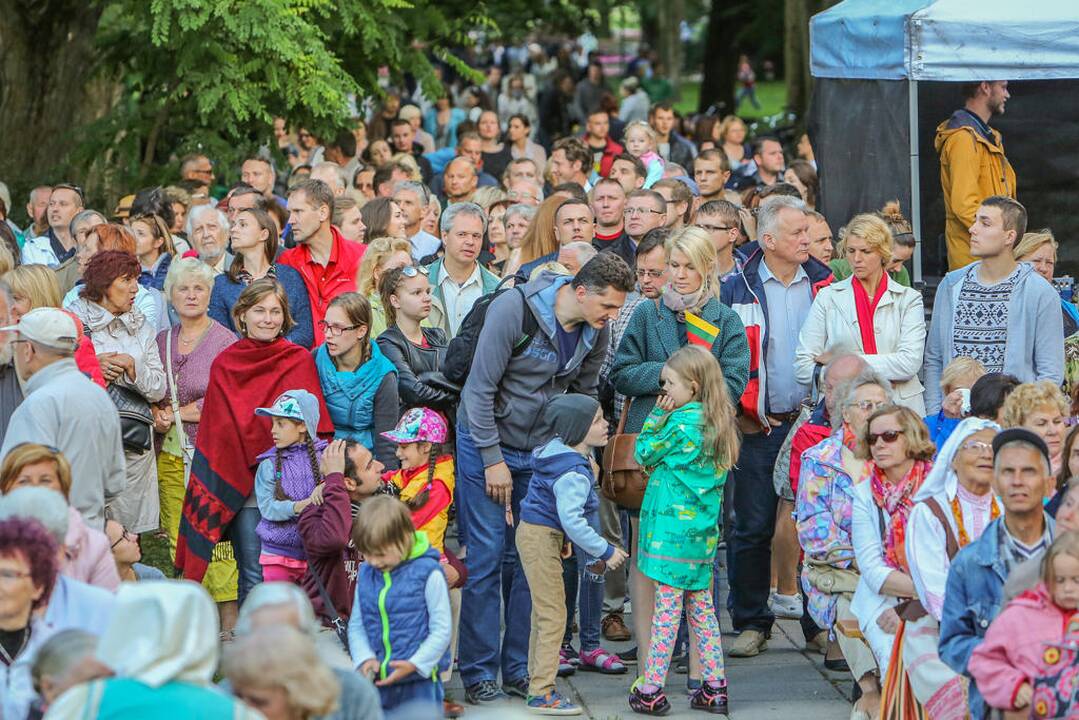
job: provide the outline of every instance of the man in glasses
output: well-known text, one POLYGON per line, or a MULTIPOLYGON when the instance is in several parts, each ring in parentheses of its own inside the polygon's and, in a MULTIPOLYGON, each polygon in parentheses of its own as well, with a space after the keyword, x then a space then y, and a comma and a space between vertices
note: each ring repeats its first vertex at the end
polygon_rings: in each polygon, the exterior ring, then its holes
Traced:
POLYGON ((625 231, 634 251, 637 245, 649 231, 664 226, 667 213, 667 205, 662 195, 652 190, 634 190, 627 195, 624 213, 625 231))
POLYGON ((46 210, 46 217, 49 228, 45 235, 27 239, 21 251, 21 264, 43 264, 54 269, 74 256, 76 247, 75 239, 70 233, 70 224, 75 215, 84 208, 83 192, 79 187, 68 184, 60 184, 52 188, 46 210))
MULTIPOLYGON (((993 463, 993 490, 1004 506, 1004 516, 990 522, 980 537, 958 552, 953 560, 948 575, 941 622, 939 654, 942 660, 957 673, 969 676, 968 665, 974 647, 982 642, 989 625, 1002 608, 1005 582, 1014 569, 1026 564, 1026 571, 1038 568, 1039 560, 1053 540, 1054 520, 1044 511, 1042 499, 1053 491, 1054 484, 1048 447, 1041 437, 1026 428, 1009 428, 992 439, 993 463)), ((972 718, 987 717, 987 709, 975 683, 969 684, 969 701, 972 718)))
POLYGON ((716 249, 717 257, 717 267, 721 282, 741 271, 744 265, 744 257, 734 246, 740 235, 740 219, 738 207, 724 198, 703 203, 698 210, 694 223, 710 234, 716 249))

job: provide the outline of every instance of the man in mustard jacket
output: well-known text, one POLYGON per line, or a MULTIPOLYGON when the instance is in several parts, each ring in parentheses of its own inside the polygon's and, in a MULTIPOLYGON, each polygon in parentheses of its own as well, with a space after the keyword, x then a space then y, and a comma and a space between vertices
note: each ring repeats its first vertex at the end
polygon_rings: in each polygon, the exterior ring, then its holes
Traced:
POLYGON ((974 262, 970 250, 969 230, 980 203, 986 198, 997 194, 1016 198, 1016 175, 1004 153, 1001 133, 988 125, 992 117, 1003 113, 1010 95, 1007 81, 985 81, 967 84, 965 106, 955 112, 937 128, 935 147, 940 157, 941 177, 946 215, 946 238, 949 270, 954 270, 974 262))

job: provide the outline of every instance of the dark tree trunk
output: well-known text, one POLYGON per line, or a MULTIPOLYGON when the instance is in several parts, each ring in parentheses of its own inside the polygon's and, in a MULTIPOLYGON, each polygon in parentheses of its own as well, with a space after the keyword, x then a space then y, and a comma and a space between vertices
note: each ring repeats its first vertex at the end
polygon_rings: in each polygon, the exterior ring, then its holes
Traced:
POLYGON ((82 139, 77 132, 84 124, 101 116, 111 102, 112 94, 95 74, 94 43, 102 4, 83 0, 0 0, 0 175, 22 191, 32 184, 78 178, 71 177, 68 161, 69 153, 82 139))
POLYGON ((738 2, 725 2, 721 0, 712 0, 705 43, 704 71, 700 92, 699 111, 704 112, 713 104, 718 105, 720 115, 733 113, 738 55, 743 50, 739 46, 739 30, 752 21, 752 4, 746 0, 738 2))

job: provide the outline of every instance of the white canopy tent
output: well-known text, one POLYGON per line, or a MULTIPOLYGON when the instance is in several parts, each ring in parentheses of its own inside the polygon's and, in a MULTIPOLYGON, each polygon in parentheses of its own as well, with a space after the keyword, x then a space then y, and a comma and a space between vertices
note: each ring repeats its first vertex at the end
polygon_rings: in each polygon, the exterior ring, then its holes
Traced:
POLYGON ((1026 3, 1002 0, 846 0, 810 19, 811 73, 817 80, 810 115, 811 134, 824 136, 818 155, 822 161, 822 197, 838 218, 880 203, 873 193, 902 197, 909 188, 911 217, 918 242, 914 259, 914 280, 921 279, 921 209, 918 82, 968 82, 984 80, 1058 80, 1079 78, 1079 0, 1036 0, 1026 3), (894 136, 874 137, 873 128, 865 127, 860 138, 856 127, 849 124, 837 134, 827 132, 827 125, 840 114, 871 109, 892 114, 902 99, 907 107, 906 122, 892 121, 886 132, 905 134, 909 151, 909 185, 893 177, 890 188, 867 175, 881 168, 899 167, 894 136), (876 167, 865 168, 867 156, 849 145, 860 142, 879 152, 876 167), (856 196, 848 199, 828 198, 828 188, 856 196), (862 98, 869 107, 860 107, 862 98))

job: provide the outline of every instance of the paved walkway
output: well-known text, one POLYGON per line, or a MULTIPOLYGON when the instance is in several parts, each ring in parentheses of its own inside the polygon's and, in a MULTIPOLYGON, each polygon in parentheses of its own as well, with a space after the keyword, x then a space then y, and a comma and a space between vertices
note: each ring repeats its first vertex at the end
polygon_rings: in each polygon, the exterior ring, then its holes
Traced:
MULTIPOLYGON (((823 654, 806 652, 798 621, 781 620, 776 625, 767 651, 755 658, 741 659, 727 657, 726 661, 730 690, 731 717, 740 720, 760 720, 778 718, 797 720, 843 720, 850 715, 850 695, 852 684, 849 673, 833 673, 823 668, 823 654)), ((581 673, 559 681, 559 690, 573 698, 584 710, 583 717, 599 720, 628 720, 639 717, 629 709, 626 700, 627 689, 638 671, 634 663, 625 676, 606 676, 596 673, 581 673)), ((667 688, 672 707, 669 718, 704 718, 706 714, 690 711, 685 689, 685 676, 671 672, 667 688)), ((499 720, 521 717, 536 717, 523 712, 523 703, 519 700, 509 700, 483 713, 466 704, 466 718, 492 718, 499 720)), ((727 646, 734 637, 728 616, 724 613, 722 627, 727 646)), ((457 699, 464 702, 459 679, 456 675, 449 687, 457 699)), ((604 647, 618 652, 631 648, 633 643, 611 643, 604 641, 604 647)))

